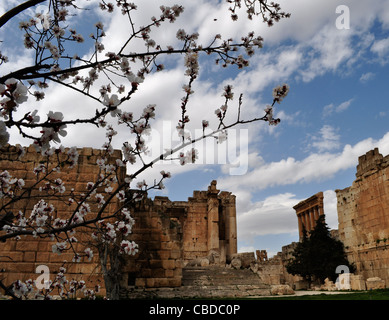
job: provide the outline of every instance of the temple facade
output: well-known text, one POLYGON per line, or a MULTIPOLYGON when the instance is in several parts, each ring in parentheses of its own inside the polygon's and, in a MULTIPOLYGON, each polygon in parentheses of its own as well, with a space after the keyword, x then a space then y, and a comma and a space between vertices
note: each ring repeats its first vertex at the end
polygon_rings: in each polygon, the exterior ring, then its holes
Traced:
POLYGON ((307 199, 300 202, 292 208, 296 211, 296 213, 298 220, 299 237, 302 238, 303 234, 303 227, 308 233, 314 229, 316 225, 316 221, 317 221, 320 215, 324 215, 324 206, 323 201, 324 197, 323 192, 320 192, 307 199))

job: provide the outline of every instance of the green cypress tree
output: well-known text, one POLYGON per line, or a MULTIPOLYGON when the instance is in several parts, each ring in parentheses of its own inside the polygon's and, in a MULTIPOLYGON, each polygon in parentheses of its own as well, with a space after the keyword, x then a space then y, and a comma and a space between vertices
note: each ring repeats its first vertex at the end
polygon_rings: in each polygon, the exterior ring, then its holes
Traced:
POLYGON ((342 242, 331 237, 329 229, 324 220, 324 215, 320 215, 317 221, 314 230, 311 231, 309 237, 306 236, 305 230, 303 230, 303 237, 293 253, 294 259, 287 264, 286 268, 288 272, 294 275, 298 274, 303 277, 313 280, 313 278, 319 279, 322 283, 327 277, 334 282, 338 276, 335 272, 337 267, 341 265, 347 266, 351 272, 355 271, 354 266, 349 264, 344 250, 344 246, 342 242))
POLYGON ((304 225, 303 224, 302 236, 301 241, 297 243, 296 247, 292 253, 293 257, 286 266, 287 272, 294 275, 299 275, 303 277, 310 276, 310 272, 309 249, 309 239, 304 225))

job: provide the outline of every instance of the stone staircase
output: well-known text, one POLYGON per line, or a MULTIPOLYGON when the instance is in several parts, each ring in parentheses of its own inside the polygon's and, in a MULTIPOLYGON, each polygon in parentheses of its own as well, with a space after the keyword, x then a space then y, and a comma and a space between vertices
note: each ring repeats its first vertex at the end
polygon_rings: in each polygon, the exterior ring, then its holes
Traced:
POLYGON ((212 265, 214 266, 198 267, 188 266, 183 269, 182 287, 170 288, 138 289, 132 291, 129 297, 134 298, 178 299, 192 299, 199 298, 203 299, 218 298, 246 298, 271 295, 271 286, 261 282, 258 276, 248 269, 235 269, 212 265))
POLYGON ((222 297, 226 298, 258 296, 270 295, 270 286, 261 282, 257 274, 255 274, 249 269, 241 269, 237 270, 233 268, 227 268, 219 266, 208 266, 206 267, 185 267, 183 270, 182 287, 183 289, 187 288, 191 290, 201 298, 214 297, 222 297))
POLYGON ((218 266, 208 266, 204 267, 194 266, 187 266, 183 270, 182 286, 215 286, 238 285, 252 285, 263 286, 257 274, 255 274, 249 269, 241 269, 237 270, 233 268, 229 268, 218 266))

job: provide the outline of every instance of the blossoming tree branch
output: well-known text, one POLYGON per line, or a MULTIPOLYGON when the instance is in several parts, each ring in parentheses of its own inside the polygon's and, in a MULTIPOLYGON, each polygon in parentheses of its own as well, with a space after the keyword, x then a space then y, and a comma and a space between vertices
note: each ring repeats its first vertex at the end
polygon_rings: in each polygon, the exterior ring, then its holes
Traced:
MULTIPOLYGON (((33 54, 33 63, 29 66, 5 72, 9 58, 4 54, 7 42, 0 42, 0 149, 9 143, 11 129, 33 145, 37 152, 48 159, 33 169, 37 180, 31 185, 26 185, 23 179, 13 176, 7 171, 0 172, 0 242, 27 236, 52 239, 54 252, 74 251, 74 263, 85 257, 92 260, 96 248, 101 261, 108 298, 118 298, 120 277, 121 255, 135 255, 139 249, 136 243, 128 239, 135 221, 130 214, 131 203, 140 199, 149 189, 163 189, 163 181, 171 176, 169 172, 161 171, 161 176, 150 185, 142 179, 142 174, 158 162, 175 157, 181 165, 196 162, 197 152, 193 147, 185 153, 184 149, 202 139, 215 138, 221 143, 227 138, 227 129, 261 120, 275 126, 281 121, 273 117, 274 106, 285 98, 290 89, 285 83, 273 89, 272 102, 254 118, 244 119, 243 99, 242 94, 233 108, 234 93, 232 85, 226 85, 221 93, 221 107, 214 111, 218 126, 211 128, 209 118, 196 125, 204 131, 201 137, 193 138, 186 129, 190 121, 190 99, 195 93, 193 84, 198 80, 202 61, 213 59, 221 68, 234 67, 241 69, 249 66, 249 60, 263 44, 263 39, 252 31, 238 39, 224 39, 217 33, 209 43, 199 43, 199 33, 187 33, 183 28, 177 28, 175 46, 162 45, 152 38, 153 32, 177 21, 185 10, 184 5, 161 6, 159 16, 152 16, 141 25, 135 23, 138 12, 137 4, 125 0, 107 1, 93 1, 101 15, 111 15, 118 9, 127 20, 128 35, 115 52, 107 51, 104 46, 108 41, 103 22, 96 21, 89 37, 93 44, 86 55, 81 47, 88 36, 78 31, 68 22, 84 9, 74 0, 29 0, 7 11, 0 19, 0 29, 17 20, 20 31, 20 41, 28 52, 33 54), (156 104, 148 104, 140 113, 132 107, 131 100, 142 88, 147 77, 166 69, 161 60, 174 56, 183 57, 187 82, 182 85, 183 94, 176 117, 180 143, 148 162, 144 158, 147 147, 145 138, 158 114, 157 97, 156 104), (76 147, 66 148, 59 144, 68 131, 82 123, 106 131, 106 142, 101 146, 105 153, 96 163, 100 170, 98 177, 85 185, 85 191, 80 193, 68 188, 61 179, 52 177, 66 167, 75 167, 79 156, 76 147), (52 110, 45 114, 34 108, 34 102, 42 100, 55 84, 80 96, 89 98, 96 105, 87 117, 67 118, 65 110, 52 110), (126 127, 133 139, 121 142, 123 158, 109 164, 108 159, 114 152, 112 142, 119 126, 126 127), (76 252, 72 244, 76 241, 76 229, 88 226, 94 244, 87 246, 83 252, 76 252), (32 189, 39 193, 34 209, 12 213, 10 209, 13 205, 30 197, 32 189), (74 206, 72 214, 67 217, 54 218, 55 207, 50 203, 54 198, 74 206), (37 13, 26 20, 21 18, 38 4, 45 4, 46 11, 37 13), (107 207, 112 200, 121 203, 116 212, 107 215, 107 207), (119 168, 127 168, 126 181, 119 181, 118 176, 119 168), (227 112, 236 112, 236 121, 227 122, 227 112), (143 50, 133 52, 129 49, 139 43, 143 43, 143 50), (21 105, 28 108, 28 112, 21 112, 21 105), (135 163, 142 163, 138 169, 133 169, 135 163), (134 185, 134 179, 141 181, 134 185)), ((261 19, 269 26, 291 15, 282 12, 279 4, 265 0, 225 0, 230 5, 226 15, 230 15, 232 22, 241 19, 261 19)), ((88 297, 95 293, 85 289, 81 282, 68 282, 63 275, 66 270, 62 268, 53 283, 36 293, 48 298, 56 287, 64 299, 81 288, 88 297)), ((28 297, 33 289, 33 281, 18 281, 8 288, 0 280, 0 285, 6 293, 16 298, 28 297)), ((16 154, 22 158, 26 147, 19 145, 16 154)))

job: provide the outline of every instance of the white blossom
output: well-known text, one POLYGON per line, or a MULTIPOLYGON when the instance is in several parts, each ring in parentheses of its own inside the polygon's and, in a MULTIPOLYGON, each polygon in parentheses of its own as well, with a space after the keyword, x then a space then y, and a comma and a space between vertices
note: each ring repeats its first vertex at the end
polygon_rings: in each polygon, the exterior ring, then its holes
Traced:
POLYGON ((124 159, 130 163, 130 164, 134 164, 136 161, 136 156, 135 156, 133 147, 128 142, 124 142, 126 143, 123 143, 123 147, 122 148, 124 159))
POLYGON ((287 84, 283 84, 283 85, 275 87, 273 90, 273 97, 276 102, 279 103, 286 97, 289 91, 289 87, 287 84))
POLYGON ((96 194, 95 196, 96 200, 96 202, 100 208, 101 207, 105 204, 104 196, 101 194, 96 194))
POLYGON ((84 251, 89 261, 91 261, 93 257, 93 252, 90 248, 86 248, 84 251))
POLYGON ((181 152, 179 156, 179 161, 181 165, 184 165, 190 163, 195 163, 196 159, 198 159, 198 152, 196 149, 192 148, 193 149, 189 150, 185 153, 181 152))
POLYGON ((30 122, 28 123, 35 124, 33 123, 38 123, 40 121, 40 117, 37 114, 38 110, 34 110, 32 113, 26 116, 26 120, 30 122))
POLYGON ((13 101, 17 104, 20 104, 26 101, 27 101, 28 97, 27 95, 28 91, 27 87, 24 85, 19 81, 13 78, 11 78, 7 80, 6 79, 5 83, 7 90, 11 93, 13 101))
POLYGON ((13 283, 13 287, 12 288, 15 295, 19 297, 25 296, 28 292, 28 288, 26 284, 19 280, 18 280, 13 283))
POLYGON ((123 240, 120 245, 120 253, 128 254, 129 255, 136 255, 138 252, 139 251, 138 246, 134 241, 123 240))
POLYGON ((127 225, 124 221, 120 221, 118 224, 117 229, 119 231, 125 236, 129 235, 132 231, 132 225, 128 224, 127 225))
POLYGON ((170 172, 166 172, 163 170, 159 172, 161 173, 159 174, 161 174, 163 178, 171 178, 171 173, 170 172))
POLYGON ((198 53, 194 52, 187 52, 185 56, 185 65, 187 68, 186 72, 184 73, 188 76, 192 76, 196 77, 199 71, 198 57, 198 53))
POLYGON ((137 188, 142 189, 143 187, 147 187, 146 181, 144 180, 140 181, 137 183, 137 188))
POLYGON ((181 41, 185 40, 186 36, 186 34, 185 30, 181 29, 179 29, 176 34, 176 36, 178 40, 183 40, 181 41))
POLYGON ((145 108, 144 108, 142 116, 143 117, 147 119, 151 118, 155 118, 155 112, 154 114, 155 108, 155 104, 151 104, 149 105, 145 108))
POLYGON ((142 83, 144 80, 142 77, 136 75, 131 72, 128 72, 126 75, 127 78, 131 83, 138 84, 142 83))
POLYGON ((126 200, 125 194, 124 190, 119 191, 116 195, 116 196, 120 202, 122 202, 126 200))
POLYGON ((101 168, 103 168, 105 165, 105 160, 104 158, 100 158, 96 160, 97 165, 101 168))
POLYGON ((46 31, 50 28, 51 18, 49 14, 49 13, 44 14, 40 13, 39 15, 39 12, 36 16, 41 22, 43 29, 46 31))
POLYGON ((225 130, 224 130, 220 132, 217 138, 218 139, 218 143, 220 144, 227 140, 227 138, 228 132, 225 130))
POLYGON ((52 245, 52 252, 55 253, 60 254, 66 249, 67 243, 66 241, 62 242, 57 242, 57 243, 52 245))

